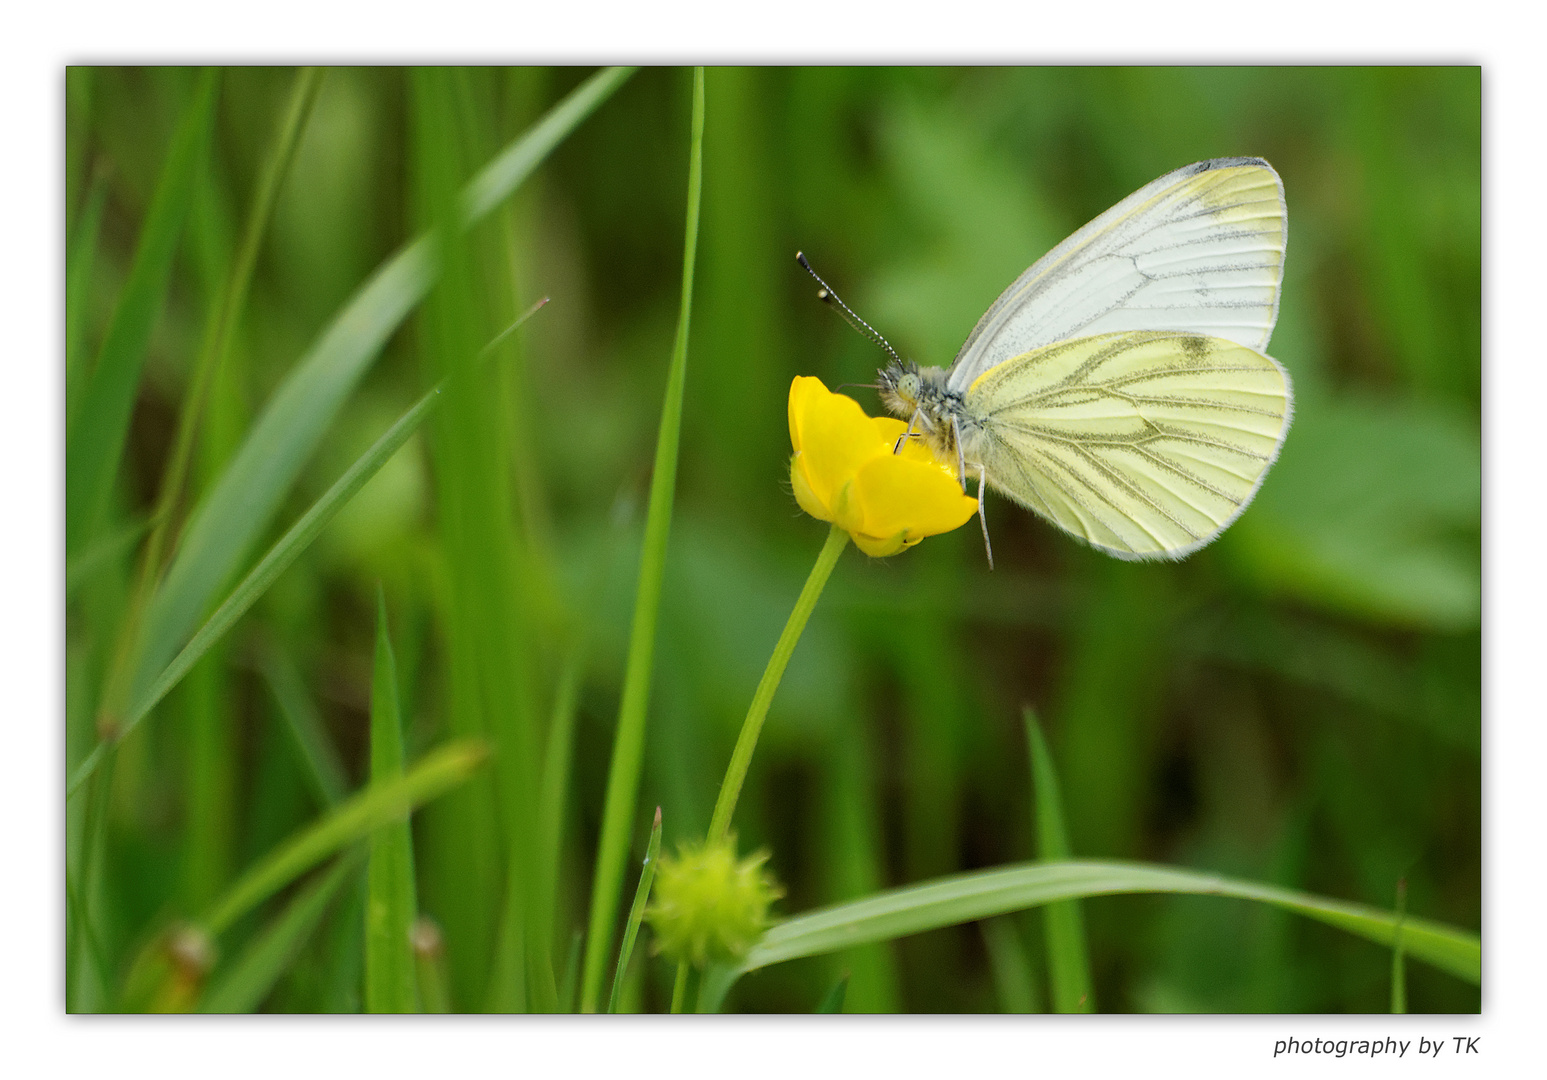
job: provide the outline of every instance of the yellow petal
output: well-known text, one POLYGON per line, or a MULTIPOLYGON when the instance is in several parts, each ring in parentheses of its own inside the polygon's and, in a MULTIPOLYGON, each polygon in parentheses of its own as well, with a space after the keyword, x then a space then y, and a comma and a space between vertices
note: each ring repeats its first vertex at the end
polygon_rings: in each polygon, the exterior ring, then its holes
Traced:
POLYGON ((921 462, 899 455, 886 455, 867 462, 859 469, 855 479, 854 497, 864 509, 863 532, 871 536, 890 536, 903 532, 911 539, 947 532, 964 524, 977 510, 976 500, 963 494, 958 481, 937 464, 921 462))
POLYGON ((859 467, 870 459, 887 454, 890 448, 878 438, 874 427, 857 402, 847 396, 831 394, 814 378, 819 392, 803 391, 798 402, 792 397, 793 430, 796 434, 807 481, 818 502, 836 510, 835 494, 843 484, 851 480, 859 467))
POLYGON ((856 545, 866 555, 872 557, 885 557, 895 554, 917 542, 918 541, 906 541, 901 533, 889 538, 883 539, 872 537, 859 533, 851 533, 851 537, 856 545))
POLYGON ((791 441, 793 449, 798 452, 802 449, 802 440, 800 426, 800 418, 807 405, 816 398, 829 393, 820 379, 814 377, 796 376, 792 382, 788 400, 788 417, 791 441))
POLYGON ((944 461, 937 457, 935 452, 926 440, 921 438, 913 438, 907 440, 898 456, 907 459, 936 466, 953 478, 956 476, 955 460, 944 461))
POLYGON ((888 416, 871 417, 871 422, 877 433, 877 437, 888 444, 889 448, 895 446, 896 440, 906 431, 907 426, 902 420, 888 416))
POLYGON ((864 506, 854 496, 855 480, 849 479, 839 488, 830 506, 832 513, 831 520, 839 526, 854 535, 864 530, 865 522, 864 506))
MULTIPOLYGON (((898 456, 916 461, 936 464, 945 469, 955 476, 955 461, 942 461, 938 459, 926 439, 914 437, 904 441, 898 456)), ((895 448, 899 439, 907 430, 907 424, 901 420, 893 417, 876 417, 872 419, 879 435, 888 445, 889 449, 895 448)))
POLYGON ((828 507, 819 501, 813 492, 806 474, 803 455, 798 451, 791 459, 791 483, 798 504, 805 513, 819 520, 832 521, 832 514, 828 507))

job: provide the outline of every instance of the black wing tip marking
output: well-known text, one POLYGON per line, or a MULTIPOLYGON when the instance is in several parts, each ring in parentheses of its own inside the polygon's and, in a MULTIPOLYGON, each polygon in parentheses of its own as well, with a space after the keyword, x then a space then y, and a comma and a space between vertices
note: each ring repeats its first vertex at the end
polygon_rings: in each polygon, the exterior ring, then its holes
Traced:
POLYGON ((1186 170, 1188 175, 1194 175, 1204 172, 1228 168, 1254 166, 1272 168, 1266 160, 1256 156, 1235 156, 1210 159, 1197 163, 1186 170))

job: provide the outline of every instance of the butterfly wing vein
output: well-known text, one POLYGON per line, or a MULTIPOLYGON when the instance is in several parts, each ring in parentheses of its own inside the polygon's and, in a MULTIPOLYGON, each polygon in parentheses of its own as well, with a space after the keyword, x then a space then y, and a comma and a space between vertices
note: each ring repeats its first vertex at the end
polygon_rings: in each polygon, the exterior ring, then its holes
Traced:
POLYGON ((1209 542, 1246 507, 1280 448, 1293 401, 1287 376, 1270 357, 1226 339, 1162 331, 1141 331, 1079 338, 1037 349, 997 365, 970 387, 966 408, 977 424, 975 449, 992 485, 1061 527, 1121 558, 1178 558, 1209 542))

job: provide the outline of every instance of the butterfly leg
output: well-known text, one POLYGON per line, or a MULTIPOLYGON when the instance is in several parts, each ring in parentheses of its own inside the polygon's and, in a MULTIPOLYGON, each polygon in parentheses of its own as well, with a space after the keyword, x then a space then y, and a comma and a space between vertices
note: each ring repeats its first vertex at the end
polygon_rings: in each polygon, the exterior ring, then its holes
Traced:
POLYGON ((978 501, 978 513, 985 543, 985 549, 989 569, 993 570, 993 559, 991 545, 986 523, 985 506, 986 467, 980 463, 979 468, 979 483, 977 495, 978 501))
POLYGON ((958 477, 963 495, 967 495, 966 467, 958 417, 953 414, 951 418, 952 433, 958 460, 958 477))
POLYGON ((913 414, 904 433, 897 438, 893 451, 894 455, 900 454, 903 447, 908 439, 917 436, 913 430, 914 425, 920 417, 920 410, 916 409, 913 414))

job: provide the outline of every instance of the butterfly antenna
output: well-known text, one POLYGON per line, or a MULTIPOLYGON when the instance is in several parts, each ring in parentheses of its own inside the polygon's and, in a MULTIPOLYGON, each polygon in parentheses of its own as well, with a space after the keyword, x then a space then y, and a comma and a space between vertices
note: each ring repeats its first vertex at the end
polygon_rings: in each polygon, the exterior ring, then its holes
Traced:
POLYGON ((902 358, 883 336, 849 308, 836 293, 813 269, 802 252, 798 251, 795 260, 819 283, 818 299, 830 305, 835 305, 840 314, 850 326, 887 351, 898 364, 903 364, 902 358))

